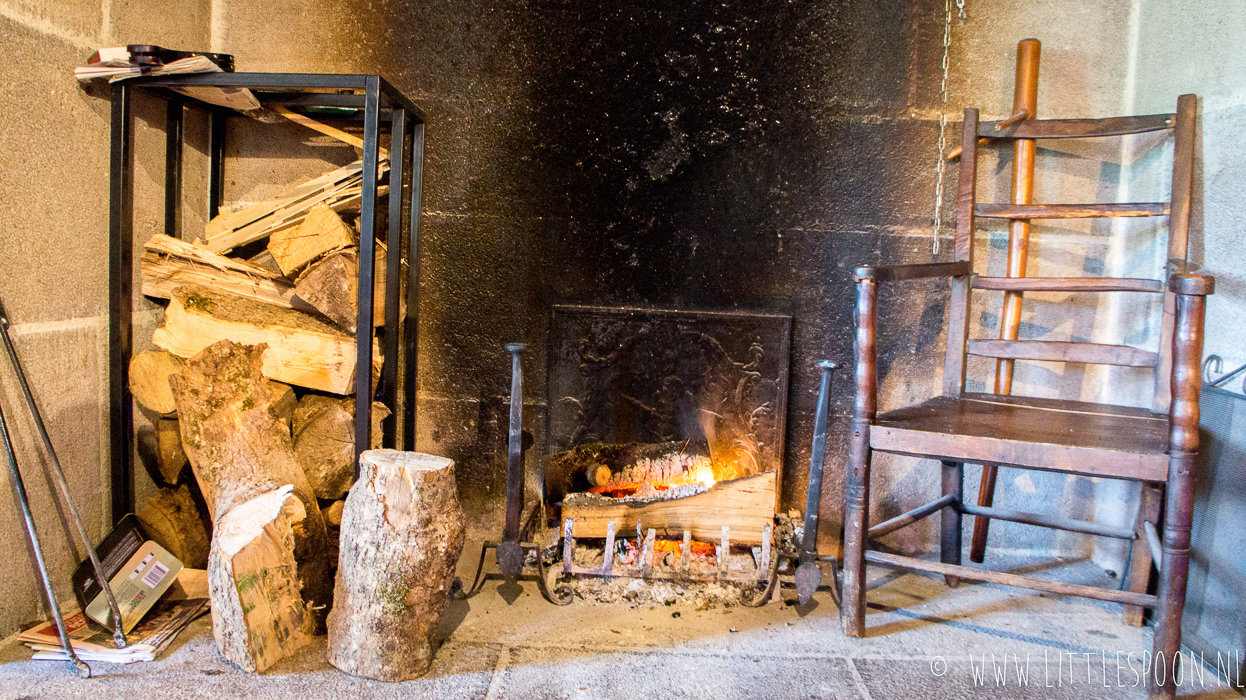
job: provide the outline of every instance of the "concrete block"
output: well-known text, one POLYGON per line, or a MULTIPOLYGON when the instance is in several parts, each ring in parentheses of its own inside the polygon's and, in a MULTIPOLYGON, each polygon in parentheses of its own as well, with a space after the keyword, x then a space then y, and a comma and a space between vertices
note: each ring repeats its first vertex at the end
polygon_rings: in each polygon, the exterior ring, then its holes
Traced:
POLYGON ((11 78, 0 102, 8 116, 0 127, 0 189, 6 194, 0 212, 0 277, 5 306, 16 324, 100 315, 106 307, 108 170, 108 102, 87 95, 73 78, 72 69, 86 57, 80 46, 44 35, 6 18, 0 20, 0 42, 11 50, 11 78))
POLYGON ((115 0, 109 7, 110 25, 107 29, 107 43, 118 45, 139 43, 160 45, 169 48, 194 51, 211 51, 211 0, 178 0, 174 2, 163 2, 159 0, 115 0))
MULTIPOLYGON (((99 539, 106 530, 108 475, 103 455, 99 330, 89 321, 54 330, 16 326, 13 338, 34 395, 71 488, 74 501, 92 537, 99 539)), ((54 492, 54 475, 7 361, 0 363, 0 393, 10 434, 14 440, 23 479, 29 493, 42 547, 61 602, 73 602, 70 575, 84 555, 71 519, 54 492)), ((7 464, 0 473, 0 489, 5 507, 0 510, 0 554, 8 564, 0 569, 0 588, 8 592, 5 605, 0 607, 0 633, 6 636, 47 611, 32 554, 26 539, 19 505, 7 464)))

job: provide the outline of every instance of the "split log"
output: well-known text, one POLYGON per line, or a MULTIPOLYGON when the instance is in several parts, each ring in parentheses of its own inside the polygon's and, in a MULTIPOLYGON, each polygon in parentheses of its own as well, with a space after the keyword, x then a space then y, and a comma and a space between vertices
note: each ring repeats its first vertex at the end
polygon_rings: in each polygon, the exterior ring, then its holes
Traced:
POLYGON ((176 412, 176 404, 168 380, 170 376, 182 370, 183 360, 168 352, 153 350, 136 353, 131 360, 128 372, 128 382, 131 395, 141 406, 162 416, 170 416, 176 412))
POLYGON ((265 303, 306 312, 314 311, 313 307, 295 296, 293 281, 278 272, 274 272, 254 263, 220 255, 198 245, 157 233, 148 240, 141 261, 143 295, 168 299, 176 288, 191 285, 199 285, 216 292, 230 294, 265 303))
POLYGON ((135 515, 149 537, 179 559, 185 567, 193 569, 205 569, 208 563, 209 537, 203 517, 187 486, 183 485, 175 488, 163 488, 150 498, 135 515))
MULTIPOLYGON (((354 483, 355 469, 354 420, 354 398, 339 399, 309 394, 299 404, 293 424, 294 447, 296 457, 316 495, 321 498, 334 500, 342 498, 354 483)), ((379 448, 381 440, 381 422, 389 413, 388 407, 374 401, 371 414, 371 448, 379 448)))
POLYGON ((164 482, 170 485, 177 485, 180 480, 180 475, 188 461, 181 440, 179 421, 177 419, 161 418, 156 421, 154 429, 155 435, 155 454, 157 465, 164 482))
POLYGON ((298 405, 298 399, 293 389, 287 384, 270 380, 267 385, 270 394, 271 402, 270 411, 290 429, 292 425, 293 416, 298 405))
POLYGON ((746 477, 717 483, 704 492, 685 497, 656 500, 649 498, 611 498, 588 493, 571 493, 563 499, 562 519, 572 519, 575 537, 604 538, 610 521, 616 521, 616 532, 630 532, 635 530, 638 522, 644 527, 669 532, 691 531, 694 538, 704 541, 717 541, 721 536, 722 526, 729 526, 732 541, 741 544, 758 545, 762 543, 763 528, 773 524, 776 480, 776 472, 772 470, 746 477))
MULTIPOLYGON (((265 346, 250 346, 224 341, 211 345, 186 363, 185 369, 171 381, 180 414, 183 443, 215 526, 211 556, 218 570, 209 576, 213 582, 214 633, 225 657, 244 668, 260 668, 279 657, 271 656, 281 650, 270 645, 261 650, 253 644, 246 656, 237 640, 247 610, 230 612, 223 607, 218 620, 218 602, 236 601, 253 579, 242 576, 235 577, 237 592, 218 591, 226 580, 221 570, 255 572, 276 578, 258 582, 285 590, 285 578, 294 579, 293 590, 309 605, 324 607, 331 603, 328 575, 327 532, 314 494, 294 456, 289 430, 271 411, 272 393, 261 371, 265 346), (251 550, 242 549, 246 542, 222 549, 219 540, 230 531, 224 524, 234 511, 284 488, 290 488, 300 504, 283 519, 277 517, 280 502, 258 526, 248 520, 238 522, 256 532, 263 528, 266 538, 251 550), (249 552, 245 569, 239 569, 238 557, 249 552), (293 527, 293 537, 284 534, 293 527)), ((272 598, 279 607, 281 626, 273 634, 281 635, 292 623, 292 606, 272 598)), ((252 634, 269 634, 249 626, 252 634)), ((268 625, 267 618, 254 618, 268 625)))
MULTIPOLYGON (((194 356, 205 348, 223 339, 251 345, 266 344, 263 368, 265 375, 282 382, 343 395, 354 391, 355 363, 355 338, 306 314, 211 291, 202 287, 192 286, 174 290, 162 327, 154 331, 153 344, 183 358, 194 356)), ((379 367, 381 357, 374 339, 375 366, 379 367)))
POLYGON ((308 213, 305 219, 297 227, 276 232, 269 237, 268 249, 282 271, 288 276, 292 276, 309 263, 332 251, 357 245, 358 238, 354 230, 332 209, 324 204, 316 204, 308 213))
POLYGON ((275 274, 284 276, 276 262, 269 251, 265 248, 248 259, 249 263, 259 266, 275 274))
POLYGON ((457 499, 452 460, 425 454, 387 450, 371 450, 360 456, 361 478, 347 497, 341 529, 341 552, 335 584, 335 606, 328 619, 330 664, 352 675, 393 682, 411 679, 427 673, 432 661, 436 633, 447 603, 456 563, 464 544, 465 520, 457 499))
MULTIPOLYGON (((352 248, 334 252, 311 264, 298 278, 295 288, 296 296, 326 316, 341 328, 353 334, 357 327, 359 248, 352 248)), ((376 258, 373 291, 373 320, 375 327, 383 326, 385 321, 385 289, 386 247, 378 243, 376 247, 376 258)))
POLYGON ((340 527, 345 503, 345 500, 336 500, 329 506, 322 511, 327 524, 333 527, 340 527))
POLYGON ((302 564, 295 557, 297 533, 309 514, 289 485, 257 495, 225 513, 217 522, 208 565, 208 577, 214 637, 222 656, 246 671, 259 673, 311 642, 316 626, 311 604, 300 595, 302 564))

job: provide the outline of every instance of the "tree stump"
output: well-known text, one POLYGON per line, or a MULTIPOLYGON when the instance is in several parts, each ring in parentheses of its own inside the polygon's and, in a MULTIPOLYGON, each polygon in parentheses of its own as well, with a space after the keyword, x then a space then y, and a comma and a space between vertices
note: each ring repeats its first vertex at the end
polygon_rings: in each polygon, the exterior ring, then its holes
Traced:
POLYGON ((249 346, 221 340, 198 353, 171 382, 177 401, 184 447, 215 525, 209 563, 214 633, 223 656, 246 670, 261 670, 281 657, 273 655, 297 647, 269 645, 262 649, 237 642, 250 634, 254 640, 267 634, 279 637, 295 627, 288 603, 274 599, 273 604, 283 606, 278 631, 237 626, 253 622, 245 608, 231 610, 257 576, 231 576, 244 569, 294 581, 291 587, 273 586, 273 590, 301 592, 303 608, 325 608, 331 604, 326 528, 315 496, 294 456, 289 430, 271 408, 274 395, 261 371, 265 345, 249 346), (274 515, 254 530, 253 539, 263 530, 267 538, 254 550, 240 545, 230 557, 220 557, 225 519, 238 517, 233 512, 287 486, 300 503, 283 521, 274 515), (238 557, 248 553, 269 558, 265 566, 248 556, 246 567, 239 568, 238 557))
POLYGON ((339 567, 335 585, 335 606, 329 616, 329 663, 352 675, 393 682, 414 678, 426 673, 432 662, 436 634, 464 543, 464 517, 456 495, 452 460, 425 454, 387 450, 372 450, 362 453, 360 478, 348 495, 342 518, 339 567))

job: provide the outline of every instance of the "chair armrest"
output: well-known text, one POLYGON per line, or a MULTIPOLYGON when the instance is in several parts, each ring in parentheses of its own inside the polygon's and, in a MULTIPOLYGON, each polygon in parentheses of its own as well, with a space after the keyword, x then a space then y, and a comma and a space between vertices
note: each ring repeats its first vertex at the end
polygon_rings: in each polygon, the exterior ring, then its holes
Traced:
POLYGON ((1177 294, 1185 295, 1206 296, 1214 293, 1215 280, 1213 276, 1202 274, 1179 272, 1171 275, 1169 279, 1169 289, 1177 294))
POLYGON ((952 262, 866 266, 859 267, 854 269, 854 277, 857 282, 863 279, 871 279, 877 282, 886 282, 939 277, 960 277, 971 273, 971 264, 967 261, 954 261, 952 262))

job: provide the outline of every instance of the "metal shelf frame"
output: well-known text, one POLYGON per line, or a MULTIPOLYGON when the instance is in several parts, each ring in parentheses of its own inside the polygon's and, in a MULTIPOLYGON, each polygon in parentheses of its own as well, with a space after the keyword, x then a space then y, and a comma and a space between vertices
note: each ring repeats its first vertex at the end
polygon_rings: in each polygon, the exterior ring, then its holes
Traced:
MULTIPOLYGON (((207 212, 209 219, 219 213, 224 182, 226 121, 239 113, 199 101, 171 90, 185 86, 250 88, 263 105, 283 105, 295 110, 308 107, 345 107, 358 109, 355 119, 363 122, 363 171, 360 231, 359 288, 357 338, 371 339, 374 334, 373 303, 379 151, 379 138, 384 127, 391 136, 389 218, 385 300, 384 362, 375 397, 392 411, 382 424, 384 447, 396 447, 396 421, 402 420, 402 449, 415 449, 419 273, 419 232, 422 191, 424 123, 420 110, 383 78, 377 75, 276 73, 209 73, 178 76, 136 78, 112 83, 111 114, 108 347, 111 489, 111 503, 114 522, 133 510, 134 405, 128 387, 128 367, 132 353, 133 260, 133 100, 139 91, 167 101, 164 233, 180 238, 179 214, 182 203, 182 161, 185 109, 199 109, 208 112, 209 178, 207 212), (398 319, 402 286, 401 261, 408 260, 405 317, 398 319), (403 357, 403 407, 397 409, 399 356, 403 357), (404 207, 407 211, 408 245, 404 256, 400 251, 404 207)), ((371 383, 373 342, 357 342, 355 436, 356 456, 369 446, 373 393, 371 383)))

